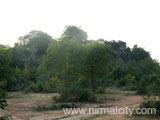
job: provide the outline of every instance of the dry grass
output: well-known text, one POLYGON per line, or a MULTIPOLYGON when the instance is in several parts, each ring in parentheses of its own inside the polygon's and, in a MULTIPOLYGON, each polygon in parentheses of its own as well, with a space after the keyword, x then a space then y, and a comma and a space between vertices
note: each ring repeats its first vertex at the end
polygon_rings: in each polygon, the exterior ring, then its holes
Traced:
MULTIPOLYGON (((12 92, 14 93, 9 93, 8 97, 8 101, 7 99, 9 105, 8 108, 7 113, 12 114, 14 114, 11 116, 15 119, 13 120, 57 120, 61 118, 63 118, 63 120, 160 120, 160 118, 150 118, 143 116, 144 117, 131 116, 133 117, 128 117, 124 115, 77 115, 73 116, 65 115, 64 114, 62 110, 57 110, 51 111, 53 110, 43 111, 37 111, 33 110, 33 107, 38 106, 52 105, 54 104, 52 98, 59 94, 51 93, 53 94, 49 94, 35 93, 37 94, 31 93, 27 93, 29 94, 18 92, 12 92)), ((110 107, 119 106, 117 107, 130 106, 135 107, 139 105, 143 100, 144 99, 140 96, 136 95, 134 91, 124 91, 117 89, 111 89, 107 88, 106 90, 107 90, 105 94, 99 94, 97 95, 99 100, 99 102, 95 103, 82 103, 84 104, 83 107, 93 107, 97 106, 98 107, 110 107)), ((1 114, 2 114, 1 110, 0 113, 1 114)))

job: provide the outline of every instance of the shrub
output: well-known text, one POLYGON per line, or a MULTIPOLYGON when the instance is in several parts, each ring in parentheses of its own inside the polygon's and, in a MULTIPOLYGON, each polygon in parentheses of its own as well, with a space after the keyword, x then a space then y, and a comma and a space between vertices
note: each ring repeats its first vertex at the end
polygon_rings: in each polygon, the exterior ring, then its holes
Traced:
POLYGON ((96 96, 93 94, 95 93, 87 89, 80 89, 77 94, 79 96, 77 97, 79 101, 84 102, 84 101, 91 102, 95 102, 96 100, 96 96))
POLYGON ((98 87, 96 91, 98 93, 105 93, 105 87, 98 87))
POLYGON ((58 104, 51 105, 45 106, 45 105, 34 107, 33 109, 37 111, 41 111, 52 110, 62 110, 64 108, 76 108, 80 106, 80 105, 73 103, 60 103, 58 104))
POLYGON ((76 101, 83 102, 95 102, 96 100, 96 96, 95 96, 93 91, 87 88, 81 88, 77 87, 76 89, 75 85, 72 89, 70 89, 69 93, 70 93, 67 97, 66 95, 63 91, 61 94, 60 101, 73 102, 78 102, 76 101))
POLYGON ((152 99, 148 99, 142 103, 139 107, 142 108, 155 108, 156 110, 156 115, 160 115, 160 100, 152 99))

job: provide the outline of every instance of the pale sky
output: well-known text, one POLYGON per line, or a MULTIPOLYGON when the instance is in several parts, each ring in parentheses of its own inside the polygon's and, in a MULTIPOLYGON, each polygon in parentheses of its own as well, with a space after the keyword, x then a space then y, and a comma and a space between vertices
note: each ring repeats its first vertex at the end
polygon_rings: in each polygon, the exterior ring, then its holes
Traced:
POLYGON ((132 47, 134 44, 138 44, 138 46, 145 48, 145 50, 149 51, 154 59, 158 59, 160 62, 160 55, 158 51, 160 50, 160 0, 0 0, 0 44, 8 44, 12 47, 16 41, 17 42, 18 37, 26 34, 32 30, 41 30, 49 34, 54 38, 58 38, 62 33, 65 26, 70 25, 74 25, 79 26, 88 33, 89 39, 97 39, 102 38, 106 40, 121 40, 127 42, 128 46, 132 47))

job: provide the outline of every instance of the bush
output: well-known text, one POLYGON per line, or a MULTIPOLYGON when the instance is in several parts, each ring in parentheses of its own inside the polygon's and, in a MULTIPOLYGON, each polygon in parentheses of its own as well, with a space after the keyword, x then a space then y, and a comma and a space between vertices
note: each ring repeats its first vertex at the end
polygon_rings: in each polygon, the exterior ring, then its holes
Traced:
POLYGON ((4 110, 7 105, 7 101, 5 100, 6 96, 6 91, 4 90, 7 83, 4 79, 3 81, 0 81, 0 109, 4 110))
POLYGON ((40 90, 39 85, 35 83, 33 83, 30 87, 31 91, 35 92, 39 92, 40 90))
POLYGON ((95 97, 94 92, 91 92, 93 91, 87 88, 82 88, 76 87, 78 88, 74 87, 71 89, 70 89, 69 93, 70 93, 67 97, 65 93, 66 92, 62 92, 61 94, 60 101, 71 102, 78 102, 76 101, 83 102, 95 102, 96 100, 96 95, 95 97))
POLYGON ((52 97, 53 102, 59 102, 60 100, 60 96, 58 95, 56 95, 52 97))
MULTIPOLYGON (((0 81, 0 109, 5 110, 5 107, 8 105, 6 99, 6 94, 5 87, 7 83, 5 80, 1 80, 3 81, 0 81)), ((0 116, 0 120, 9 120, 11 117, 8 115, 3 115, 5 116, 0 116)))
POLYGON ((136 88, 137 94, 143 95, 148 93, 148 89, 146 83, 147 83, 145 78, 142 76, 142 77, 137 83, 137 90, 136 88))
POLYGON ((73 103, 60 103, 58 104, 51 105, 45 106, 45 105, 34 107, 33 109, 37 111, 41 111, 52 110, 62 110, 64 108, 76 108, 80 106, 80 105, 73 103))
POLYGON ((96 96, 95 98, 94 92, 91 91, 87 89, 81 89, 80 91, 79 89, 77 96, 78 94, 78 100, 82 102, 86 101, 89 102, 95 102, 96 100, 96 96))
POLYGON ((148 99, 140 105, 139 108, 155 108, 156 110, 156 115, 160 115, 160 100, 150 99, 148 99))
POLYGON ((3 115, 5 116, 0 116, 0 120, 11 120, 13 118, 9 115, 3 115))
POLYGON ((105 93, 105 87, 98 87, 96 91, 98 93, 105 93))

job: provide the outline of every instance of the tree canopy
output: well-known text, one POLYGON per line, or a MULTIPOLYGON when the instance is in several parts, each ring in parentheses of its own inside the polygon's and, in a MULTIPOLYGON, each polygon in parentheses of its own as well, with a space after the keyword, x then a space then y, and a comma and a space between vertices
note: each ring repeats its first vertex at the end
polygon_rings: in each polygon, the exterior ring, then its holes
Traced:
POLYGON ((63 33, 58 39, 52 39, 52 37, 46 33, 42 32, 43 31, 34 30, 23 36, 19 38, 19 42, 16 43, 14 47, 10 47, 2 45, 0 45, 0 89, 4 92, 0 92, 0 101, 3 101, 5 103, 4 95, 5 91, 14 91, 37 92, 57 92, 61 94, 61 99, 65 101, 93 101, 96 99, 95 94, 98 92, 104 92, 105 87, 109 87, 113 86, 120 87, 124 88, 128 90, 136 90, 140 94, 149 94, 160 95, 159 88, 160 88, 159 84, 160 68, 159 62, 151 58, 150 53, 144 49, 136 45, 132 48, 128 47, 126 42, 120 40, 116 41, 115 40, 109 41, 103 39, 95 40, 89 40, 86 32, 79 27, 73 26, 66 26, 63 33))

